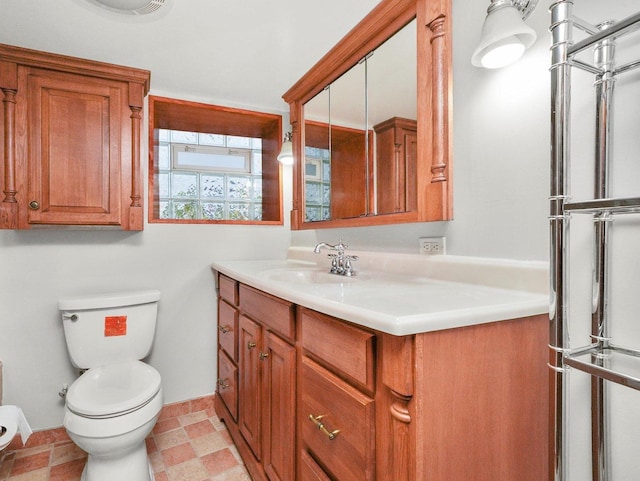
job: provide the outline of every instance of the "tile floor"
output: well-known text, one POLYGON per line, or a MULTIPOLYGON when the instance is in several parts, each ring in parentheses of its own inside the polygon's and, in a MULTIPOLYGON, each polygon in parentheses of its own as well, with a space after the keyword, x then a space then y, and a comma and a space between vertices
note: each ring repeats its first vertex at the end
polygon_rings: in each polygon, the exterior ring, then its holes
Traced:
MULTIPOLYGON (((164 413, 147 439, 147 448, 154 472, 156 481, 250 481, 250 477, 245 469, 225 426, 217 417, 212 408, 188 413, 164 413)), ((86 458, 86 454, 67 439, 11 451, 11 446, 0 454, 0 481, 79 481, 86 458)))

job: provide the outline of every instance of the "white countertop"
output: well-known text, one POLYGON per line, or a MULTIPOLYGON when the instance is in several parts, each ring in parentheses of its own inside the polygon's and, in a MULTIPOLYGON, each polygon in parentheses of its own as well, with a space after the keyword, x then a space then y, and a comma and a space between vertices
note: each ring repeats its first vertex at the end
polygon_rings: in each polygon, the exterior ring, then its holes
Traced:
POLYGON ((326 254, 314 255, 310 248, 289 248, 288 258, 277 260, 248 260, 214 261, 212 269, 275 296, 326 314, 393 335, 406 335, 524 317, 548 313, 548 263, 504 260, 443 255, 393 254, 382 252, 347 252, 361 257, 353 264, 357 274, 352 278, 328 274, 329 264, 326 254))

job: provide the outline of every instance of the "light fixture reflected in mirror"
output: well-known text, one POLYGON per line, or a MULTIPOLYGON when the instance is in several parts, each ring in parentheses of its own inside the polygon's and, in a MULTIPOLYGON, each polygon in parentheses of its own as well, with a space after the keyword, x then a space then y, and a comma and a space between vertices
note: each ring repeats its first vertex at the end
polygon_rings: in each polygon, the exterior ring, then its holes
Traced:
POLYGON ((487 16, 484 23, 479 43, 472 57, 473 66, 495 69, 508 65, 519 59, 527 48, 531 46, 536 40, 536 32, 523 22, 534 9, 538 0, 492 0, 487 10, 487 16))
POLYGON ((288 131, 285 135, 282 145, 280 153, 277 158, 280 163, 284 165, 292 165, 294 160, 293 154, 292 141, 292 133, 288 131))

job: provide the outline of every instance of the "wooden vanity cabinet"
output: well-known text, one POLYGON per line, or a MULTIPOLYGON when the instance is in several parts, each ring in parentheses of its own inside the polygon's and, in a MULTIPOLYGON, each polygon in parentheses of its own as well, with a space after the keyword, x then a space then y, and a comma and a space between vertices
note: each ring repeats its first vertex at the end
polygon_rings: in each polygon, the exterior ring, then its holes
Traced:
MULTIPOLYGON (((503 480, 538 481, 547 475, 547 450, 548 442, 547 357, 548 315, 542 315, 403 336, 395 336, 368 329, 285 301, 238 283, 239 325, 238 362, 239 411, 235 419, 219 387, 215 411, 225 421, 253 480, 306 481, 442 481, 461 480, 490 481, 503 480)), ((220 281, 221 303, 229 303, 222 295, 224 283, 220 281)))
MULTIPOLYGON (((288 481, 295 479, 295 414, 296 368, 295 329, 293 305, 289 303, 242 284, 238 284, 237 308, 238 316, 237 343, 237 417, 222 395, 223 391, 219 383, 215 404, 217 415, 226 422, 230 433, 254 480, 288 481)), ((221 291, 234 292, 227 282, 236 282, 219 274, 220 305, 226 302, 221 291)))
POLYGON ((143 230, 142 182, 140 164, 140 129, 144 97, 148 91, 151 74, 147 71, 8 46, 0 44, 0 87, 3 103, 0 119, 3 126, 3 154, 0 172, 0 229, 28 229, 35 226, 72 225, 110 227, 125 230, 143 230))

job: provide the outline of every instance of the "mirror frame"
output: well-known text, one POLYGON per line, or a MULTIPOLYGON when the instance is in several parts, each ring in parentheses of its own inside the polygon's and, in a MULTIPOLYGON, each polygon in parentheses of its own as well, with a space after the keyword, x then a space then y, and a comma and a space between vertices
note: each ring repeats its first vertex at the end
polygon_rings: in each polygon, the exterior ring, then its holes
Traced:
POLYGON ((293 207, 291 213, 291 226, 293 230, 381 225, 401 223, 451 220, 453 215, 452 200, 452 104, 452 61, 451 0, 383 0, 282 96, 289 105, 293 139, 294 164, 293 169, 293 207), (417 209, 413 211, 377 215, 355 218, 305 222, 304 179, 304 104, 397 32, 414 18, 417 18, 417 83, 418 87, 417 98, 417 209))

